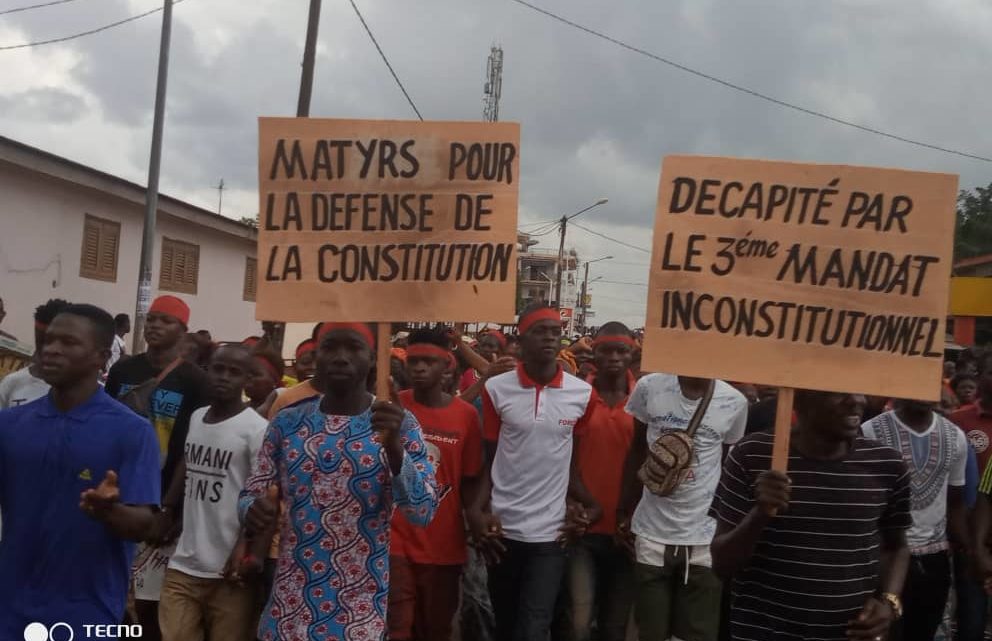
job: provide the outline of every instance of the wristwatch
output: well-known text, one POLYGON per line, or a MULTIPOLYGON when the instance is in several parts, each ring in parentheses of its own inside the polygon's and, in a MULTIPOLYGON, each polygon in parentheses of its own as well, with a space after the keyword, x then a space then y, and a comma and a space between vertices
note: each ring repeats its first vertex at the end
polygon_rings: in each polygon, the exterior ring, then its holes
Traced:
POLYGON ((903 609, 902 602, 899 596, 893 593, 887 592, 880 592, 876 595, 878 599, 887 603, 891 608, 895 616, 896 620, 901 619, 903 615, 903 609))

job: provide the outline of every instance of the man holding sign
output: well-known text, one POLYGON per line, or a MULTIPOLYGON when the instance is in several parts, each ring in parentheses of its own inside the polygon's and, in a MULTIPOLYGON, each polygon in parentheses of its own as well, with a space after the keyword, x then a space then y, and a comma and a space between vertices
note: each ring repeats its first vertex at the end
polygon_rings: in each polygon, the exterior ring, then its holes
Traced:
POLYGON ((797 427, 788 460, 788 474, 770 470, 774 435, 763 431, 746 437, 729 453, 710 513, 719 524, 711 547, 715 572, 733 580, 730 626, 732 638, 804 641, 808 639, 881 641, 902 613, 900 596, 910 560, 905 531, 912 525, 910 476, 899 452, 858 435, 865 399, 861 395, 802 391, 796 393, 797 427))
POLYGON ((282 410, 269 426, 253 472, 241 496, 238 510, 252 535, 268 531, 277 520, 279 498, 286 504, 286 518, 282 525, 279 558, 273 590, 263 613, 258 636, 263 641, 307 641, 311 639, 348 638, 380 639, 384 638, 389 569, 389 523, 394 504, 413 525, 427 526, 437 506, 436 484, 418 422, 398 405, 375 399, 364 389, 375 354, 375 340, 369 326, 358 323, 324 323, 318 335, 318 374, 324 382, 325 394, 282 410))
POLYGON ((666 157, 659 188, 643 358, 645 369, 779 386, 774 436, 761 432, 737 444, 727 461, 711 514, 720 522, 712 547, 714 570, 735 578, 730 626, 735 639, 882 639, 898 614, 908 555, 904 532, 910 526, 908 477, 900 453, 858 436, 865 397, 845 393, 852 389, 879 396, 936 400, 935 382, 941 377, 957 184, 956 176, 874 168, 701 157, 666 157), (798 392, 796 442, 790 450, 793 387, 827 392, 798 392))

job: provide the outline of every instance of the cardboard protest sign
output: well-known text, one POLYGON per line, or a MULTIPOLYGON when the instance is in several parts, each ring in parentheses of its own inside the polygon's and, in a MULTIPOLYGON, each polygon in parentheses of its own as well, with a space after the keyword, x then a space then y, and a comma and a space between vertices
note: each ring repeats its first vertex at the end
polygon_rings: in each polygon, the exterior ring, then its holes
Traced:
POLYGON ((663 162, 653 246, 643 363, 644 369, 780 386, 934 400, 939 397, 958 178, 952 175, 836 165, 819 165, 707 157, 669 156, 663 162))
POLYGON ((259 282, 255 315, 260 319, 291 322, 338 321, 512 321, 514 314, 517 261, 516 246, 519 173, 519 124, 507 123, 380 121, 288 118, 261 118, 259 122, 259 282))

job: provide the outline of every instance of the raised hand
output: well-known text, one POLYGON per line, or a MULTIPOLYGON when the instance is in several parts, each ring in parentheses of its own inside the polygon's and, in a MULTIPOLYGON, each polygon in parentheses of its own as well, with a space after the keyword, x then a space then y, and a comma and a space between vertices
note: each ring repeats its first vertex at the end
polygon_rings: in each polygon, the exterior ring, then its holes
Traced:
POLYGON ((371 425, 373 430, 378 434, 380 443, 385 449, 398 442, 401 428, 405 413, 401 405, 397 402, 376 401, 372 406, 372 418, 371 425))
POLYGON ((756 481, 755 488, 755 498, 759 507, 766 516, 773 517, 778 513, 787 509, 791 492, 791 481, 784 473, 771 470, 761 472, 756 481))
POLYGON ((103 480, 96 488, 88 489, 81 493, 79 507, 90 517, 98 519, 103 518, 114 506, 120 502, 120 490, 118 486, 118 475, 112 470, 108 470, 103 480))

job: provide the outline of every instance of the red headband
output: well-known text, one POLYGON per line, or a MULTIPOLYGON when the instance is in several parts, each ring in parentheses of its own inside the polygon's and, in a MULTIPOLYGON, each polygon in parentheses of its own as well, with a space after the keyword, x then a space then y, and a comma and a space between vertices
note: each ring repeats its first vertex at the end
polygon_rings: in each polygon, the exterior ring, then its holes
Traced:
POLYGON ((416 343, 408 346, 406 353, 408 357, 438 358, 447 361, 450 359, 451 355, 450 351, 433 344, 427 343, 416 343))
POLYGON ((632 348, 638 347, 637 342, 629 336, 617 335, 604 335, 594 339, 592 343, 593 348, 594 348, 600 345, 613 343, 626 345, 632 348))
POLYGON ((48 324, 39 321, 35 321, 34 325, 36 329, 43 332, 47 330, 48 324))
POLYGON ((327 322, 323 324, 318 332, 317 339, 318 345, 326 335, 332 331, 347 330, 358 333, 371 349, 375 350, 375 337, 370 327, 364 323, 351 323, 327 322))
POLYGON ((550 308, 540 308, 520 318, 518 324, 518 330, 521 335, 525 334, 536 323, 542 321, 553 321, 560 324, 561 320, 559 312, 550 308))
POLYGON ((314 340, 306 340, 301 343, 296 349, 295 354, 295 359, 298 360, 306 353, 311 352, 315 350, 317 346, 314 340))
POLYGON ((256 355, 255 357, 256 361, 262 363, 272 376, 277 386, 281 386, 281 380, 282 378, 277 369, 269 360, 261 356, 256 355))
POLYGON ((190 310, 187 304, 176 296, 164 295, 154 299, 147 313, 159 313, 174 317, 184 325, 189 326, 190 310))
POLYGON ((491 331, 487 331, 484 335, 488 335, 494 337, 500 344, 501 348, 505 349, 507 346, 507 340, 504 334, 496 329, 491 331))

